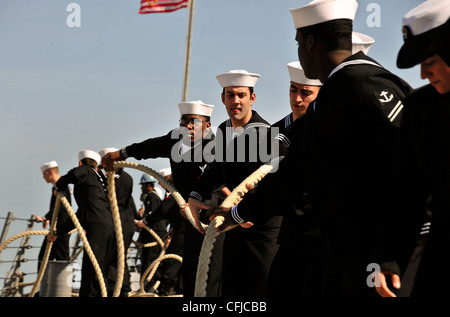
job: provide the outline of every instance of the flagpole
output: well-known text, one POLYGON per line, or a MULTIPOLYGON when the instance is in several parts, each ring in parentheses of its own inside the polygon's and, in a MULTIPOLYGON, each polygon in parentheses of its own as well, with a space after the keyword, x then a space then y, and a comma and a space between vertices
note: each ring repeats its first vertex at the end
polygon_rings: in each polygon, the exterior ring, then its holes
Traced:
POLYGON ((188 87, 189 77, 190 64, 191 46, 192 33, 194 14, 195 0, 189 0, 188 3, 189 10, 188 19, 188 23, 186 39, 185 65, 184 74, 183 90, 182 97, 182 102, 185 102, 187 98, 188 87))

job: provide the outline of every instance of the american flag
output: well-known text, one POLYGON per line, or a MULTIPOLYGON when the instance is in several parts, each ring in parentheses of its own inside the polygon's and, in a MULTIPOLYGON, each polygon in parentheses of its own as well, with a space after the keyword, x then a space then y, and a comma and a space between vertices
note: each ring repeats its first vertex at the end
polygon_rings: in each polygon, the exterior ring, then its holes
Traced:
POLYGON ((186 8, 187 6, 188 0, 141 0, 141 4, 139 12, 140 14, 155 13, 160 13, 171 12, 182 8, 186 8))

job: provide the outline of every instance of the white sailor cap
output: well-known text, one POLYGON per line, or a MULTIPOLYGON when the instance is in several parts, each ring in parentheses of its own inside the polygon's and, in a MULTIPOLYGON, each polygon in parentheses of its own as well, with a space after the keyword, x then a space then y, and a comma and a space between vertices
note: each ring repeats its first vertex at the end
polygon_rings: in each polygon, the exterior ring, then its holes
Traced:
POLYGON ((299 61, 295 61, 295 62, 288 63, 287 66, 289 72, 290 78, 291 81, 299 84, 315 86, 322 86, 322 82, 320 80, 316 79, 310 79, 305 76, 304 71, 301 66, 299 61))
POLYGON ((86 158, 88 158, 92 159, 97 162, 97 166, 99 163, 100 165, 101 159, 100 155, 96 152, 91 150, 83 150, 78 153, 78 160, 80 161, 86 158))
POLYGON ((119 149, 115 148, 106 148, 98 152, 98 153, 100 156, 102 158, 107 154, 113 152, 119 151, 119 149))
POLYGON ((314 0, 306 5, 296 9, 290 9, 294 21, 294 25, 296 29, 338 19, 349 19, 353 21, 357 10, 358 4, 355 0, 314 0))
POLYGON ((352 32, 352 54, 354 54, 358 52, 359 51, 363 51, 365 55, 366 54, 367 54, 370 48, 375 41, 373 38, 365 34, 356 32, 352 32))
POLYGON ((200 115, 210 117, 214 108, 214 105, 206 104, 202 101, 200 100, 196 100, 198 101, 182 102, 178 104, 178 105, 181 115, 189 114, 200 115))
POLYGON ((218 75, 216 77, 220 84, 222 88, 233 86, 240 87, 254 87, 256 83, 260 77, 260 75, 255 73, 250 73, 245 70, 230 70, 229 72, 218 75))
POLYGON ((159 174, 160 174, 164 177, 165 177, 172 174, 171 168, 170 167, 168 168, 161 169, 159 170, 159 174))
POLYGON ((40 168, 42 172, 51 168, 57 167, 58 165, 56 161, 51 161, 49 162, 48 162, 41 166, 40 168))
MULTIPOLYGON (((397 57, 397 66, 400 68, 410 68, 436 53, 435 49, 432 44, 433 37, 440 29, 450 17, 450 5, 449 1, 435 0, 427 0, 408 12, 403 18, 402 23, 402 31, 404 40, 404 44, 401 48, 397 57)), ((445 41, 448 39, 441 39, 445 41)))

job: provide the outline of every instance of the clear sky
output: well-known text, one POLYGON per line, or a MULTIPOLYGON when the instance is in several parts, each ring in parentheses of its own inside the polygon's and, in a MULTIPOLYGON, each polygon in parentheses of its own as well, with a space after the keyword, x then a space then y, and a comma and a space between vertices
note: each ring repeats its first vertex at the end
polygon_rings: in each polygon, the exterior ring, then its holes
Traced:
MULTIPOLYGON (((48 211, 51 185, 45 183, 39 168, 45 162, 57 160, 62 175, 77 165, 77 155, 80 150, 89 149, 98 151, 106 147, 121 147, 165 134, 178 125, 179 113, 177 104, 181 101, 182 91, 188 9, 182 9, 174 12, 142 15, 138 14, 140 0, 57 0, 0 0, 0 141, 2 174, 0 180, 0 216, 6 216, 8 211, 13 211, 17 217, 27 218, 32 214, 44 215, 48 211), (81 26, 69 27, 66 20, 72 12, 66 10, 70 3, 79 4, 81 26)), ((294 26, 289 9, 306 5, 310 0, 196 0, 193 31, 188 100, 200 100, 216 106, 212 118, 214 128, 227 118, 220 96, 221 89, 215 76, 232 69, 244 69, 262 75, 255 88, 257 97, 254 109, 271 124, 290 112, 288 95, 289 79, 286 63, 297 60, 294 26)), ((391 71, 399 75, 416 88, 427 83, 419 78, 419 67, 400 71, 395 64, 398 51, 402 44, 401 23, 403 15, 423 1, 419 0, 360 0, 353 30, 369 35, 376 40, 368 54, 391 71)), ((139 161, 155 170, 168 167, 168 159, 139 161)), ((135 182, 134 197, 139 206, 140 188, 138 184, 142 172, 128 170, 135 182)))

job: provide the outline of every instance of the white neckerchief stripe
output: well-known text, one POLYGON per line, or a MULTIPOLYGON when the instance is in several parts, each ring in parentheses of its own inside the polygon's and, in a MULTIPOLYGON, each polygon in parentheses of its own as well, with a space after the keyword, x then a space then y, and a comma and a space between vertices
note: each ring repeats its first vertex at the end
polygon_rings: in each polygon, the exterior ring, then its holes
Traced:
POLYGON ((382 66, 374 62, 366 60, 361 59, 357 59, 357 60, 348 61, 340 64, 332 70, 328 77, 329 78, 335 73, 343 68, 347 66, 353 65, 357 65, 366 64, 376 66, 382 68, 382 66))
POLYGON ((288 114, 285 118, 285 128, 289 126, 291 123, 291 114, 288 114))
MULTIPOLYGON (((343 68, 347 66, 354 65, 359 65, 364 64, 376 66, 382 68, 382 66, 374 62, 362 59, 358 59, 356 60, 348 61, 340 64, 334 68, 330 74, 329 73, 328 79, 334 74, 343 68)), ((313 109, 315 112, 316 108, 316 103, 314 100, 313 109)))
POLYGON ((244 128, 245 129, 251 128, 253 127, 257 127, 270 128, 270 125, 267 124, 262 122, 253 122, 255 123, 250 123, 245 125, 244 128))
POLYGON ((267 123, 259 122, 247 123, 245 126, 237 128, 238 132, 234 128, 230 119, 229 118, 226 122, 226 143, 227 145, 235 138, 239 136, 246 130, 250 128, 258 127, 265 128, 270 128, 270 125, 266 124, 267 123))
POLYGON ((245 221, 239 216, 238 211, 238 205, 235 205, 231 210, 231 215, 235 222, 239 224, 243 223, 245 221))
POLYGON ((277 140, 281 142, 287 147, 289 147, 291 143, 288 137, 287 137, 283 134, 279 133, 281 134, 279 134, 274 138, 277 140))

